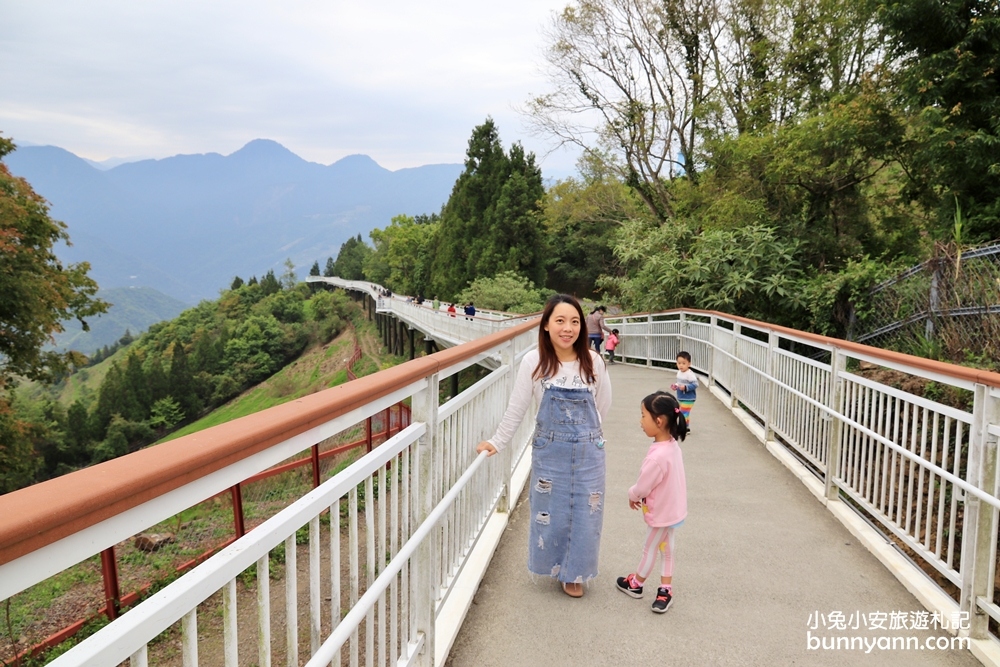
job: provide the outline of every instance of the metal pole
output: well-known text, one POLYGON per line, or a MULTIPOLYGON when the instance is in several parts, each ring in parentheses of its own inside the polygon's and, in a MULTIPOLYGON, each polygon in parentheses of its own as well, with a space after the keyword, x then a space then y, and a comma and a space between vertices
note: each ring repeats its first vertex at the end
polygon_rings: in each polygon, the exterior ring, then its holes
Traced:
POLYGON ((119 610, 120 592, 117 567, 114 546, 105 549, 101 553, 102 573, 103 577, 105 596, 105 614, 110 621, 116 620, 119 610))
MULTIPOLYGON (((990 618, 979 605, 980 598, 987 602, 992 601, 994 584, 990 572, 994 540, 993 525, 997 511, 987 506, 977 496, 966 494, 962 551, 960 609, 968 613, 969 628, 960 632, 977 639, 984 639, 988 637, 990 618)), ((974 391, 973 421, 970 436, 968 465, 966 481, 991 494, 997 493, 997 437, 988 431, 990 425, 1000 422, 1000 408, 996 391, 982 384, 976 384, 974 391)))
POLYGON ((245 533, 245 523, 241 487, 239 483, 231 487, 231 493, 233 506, 234 528, 237 538, 242 537, 245 533))
MULTIPOLYGON (((834 416, 830 425, 825 476, 825 497, 830 501, 840 499, 840 490, 835 481, 840 475, 840 454, 843 426, 842 420, 834 416)), ((838 415, 843 414, 843 387, 844 383, 842 375, 846 368, 846 355, 836 348, 831 351, 831 368, 829 392, 827 406, 838 415)))
MULTIPOLYGON (((418 494, 412 509, 414 513, 414 525, 418 526, 429 517, 434 508, 434 489, 436 480, 433 451, 436 440, 438 405, 439 376, 435 373, 428 377, 428 385, 412 397, 412 418, 415 423, 424 422, 426 430, 416 446, 415 486, 418 494)), ((411 564, 413 573, 412 594, 415 605, 415 631, 423 635, 425 640, 416 664, 422 667, 433 667, 435 655, 435 607, 437 594, 434 574, 437 570, 437 553, 438 539, 429 536, 419 546, 411 564)))

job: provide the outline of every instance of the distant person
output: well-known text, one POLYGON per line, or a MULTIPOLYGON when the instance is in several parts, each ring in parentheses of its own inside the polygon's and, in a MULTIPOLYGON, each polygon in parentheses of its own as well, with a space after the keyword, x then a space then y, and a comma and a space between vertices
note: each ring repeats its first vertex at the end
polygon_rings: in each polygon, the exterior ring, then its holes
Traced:
POLYGON ((651 573, 658 551, 661 555, 661 578, 651 609, 656 613, 665 613, 673 603, 672 578, 674 566, 675 530, 685 521, 687 513, 686 481, 681 449, 678 442, 685 439, 687 432, 686 422, 676 399, 668 393, 658 390, 641 401, 641 426, 646 436, 654 439, 643 461, 637 482, 628 490, 629 508, 641 511, 648 530, 642 556, 635 572, 617 579, 617 588, 632 598, 642 598, 645 582, 651 573))
POLYGON ((447 309, 447 313, 448 313, 450 317, 456 317, 457 310, 454 303, 449 303, 447 309))
POLYGON ((471 320, 476 314, 476 309, 473 303, 469 302, 464 309, 465 314, 469 317, 465 318, 471 320))
POLYGON ((437 297, 435 296, 432 303, 432 308, 435 312, 436 311, 440 310, 440 306, 441 304, 437 297))
POLYGON ((583 584, 597 576, 600 537, 603 523, 606 462, 602 426, 612 403, 612 389, 606 366, 590 348, 582 333, 583 311, 575 297, 560 293, 550 298, 543 311, 539 327, 537 348, 526 353, 518 370, 510 400, 500 424, 492 438, 477 444, 476 451, 491 456, 509 444, 533 401, 538 404, 531 459, 528 568, 531 573, 556 579, 569 597, 580 598, 584 593, 583 584))
POLYGON ((606 307, 602 305, 598 305, 586 319, 586 327, 589 340, 592 345, 599 356, 601 355, 601 346, 605 331, 611 334, 611 331, 604 322, 604 315, 606 312, 606 307))
POLYGON ((687 426, 690 432, 690 415, 697 397, 696 392, 698 381, 696 374, 691 369, 691 354, 685 351, 679 351, 676 359, 677 367, 677 374, 675 383, 671 384, 670 388, 674 390, 687 426))
POLYGON ((605 345, 607 350, 610 364, 615 364, 615 356, 614 352, 619 343, 619 336, 618 338, 619 330, 617 329, 612 329, 611 334, 609 335, 605 345))

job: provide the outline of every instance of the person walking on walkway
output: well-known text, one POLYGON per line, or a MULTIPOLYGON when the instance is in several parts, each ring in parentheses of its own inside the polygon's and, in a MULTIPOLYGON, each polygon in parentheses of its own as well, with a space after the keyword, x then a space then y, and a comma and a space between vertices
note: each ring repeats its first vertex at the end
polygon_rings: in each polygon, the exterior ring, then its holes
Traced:
POLYGON ((660 584, 651 608, 654 613, 665 613, 673 602, 672 581, 674 561, 675 531, 683 522, 687 514, 686 482, 682 454, 678 441, 683 441, 688 430, 678 401, 667 392, 657 391, 642 400, 640 425, 646 435, 654 440, 642 464, 638 480, 628 491, 630 509, 641 509, 648 528, 642 556, 636 572, 617 578, 617 589, 634 598, 642 598, 644 583, 650 575, 658 550, 662 555, 660 584))
POLYGON ((532 444, 532 466, 530 480, 530 517, 528 568, 531 573, 556 578, 567 595, 577 598, 584 595, 583 584, 597 576, 605 486, 605 444, 601 425, 610 408, 612 400, 610 379, 603 359, 589 349, 586 337, 582 335, 584 316, 582 308, 575 297, 561 293, 550 298, 544 308, 540 324, 537 349, 526 353, 521 363, 508 407, 494 436, 478 444, 476 450, 491 456, 510 443, 534 398, 539 404, 532 444))
POLYGON ((586 319, 586 327, 588 338, 598 355, 601 355, 601 346, 605 331, 610 334, 611 331, 604 322, 604 316, 606 312, 606 307, 602 305, 598 305, 586 319))
POLYGON ((616 329, 613 329, 606 342, 606 347, 608 354, 609 364, 615 364, 615 356, 614 352, 620 341, 618 335, 620 330, 616 329))
POLYGON ((691 412, 697 397, 698 380, 696 375, 691 369, 691 356, 689 352, 679 351, 676 358, 677 372, 676 381, 669 386, 674 390, 687 426, 690 432, 691 420, 691 412))

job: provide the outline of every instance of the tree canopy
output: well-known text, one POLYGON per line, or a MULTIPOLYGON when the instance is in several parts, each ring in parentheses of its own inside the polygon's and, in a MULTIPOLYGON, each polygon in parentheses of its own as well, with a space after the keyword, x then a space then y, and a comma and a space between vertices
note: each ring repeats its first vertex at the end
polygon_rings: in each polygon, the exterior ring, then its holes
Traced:
MULTIPOLYGON (((63 331, 62 321, 73 318, 79 320, 85 331, 89 329, 84 319, 106 311, 108 305, 95 297, 98 286, 87 274, 90 267, 86 262, 64 265, 55 254, 55 244, 70 241, 65 225, 49 217, 47 204, 24 179, 13 176, 4 164, 0 162, 0 390, 17 376, 39 379, 61 370, 73 355, 44 350, 54 333, 63 331)), ((0 137, 0 159, 16 148, 11 140, 0 137)))

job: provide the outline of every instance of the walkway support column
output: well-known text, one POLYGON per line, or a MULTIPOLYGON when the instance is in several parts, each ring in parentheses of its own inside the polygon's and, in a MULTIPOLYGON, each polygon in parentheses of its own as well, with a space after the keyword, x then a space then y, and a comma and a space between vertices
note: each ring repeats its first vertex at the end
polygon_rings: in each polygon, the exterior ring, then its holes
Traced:
MULTIPOLYGON (((993 580, 990 576, 994 517, 996 513, 993 508, 970 494, 966 494, 961 568, 962 578, 960 605, 961 611, 968 613, 969 627, 967 631, 959 631, 976 639, 984 639, 988 637, 989 616, 979 607, 978 598, 988 601, 992 598, 993 580)), ((990 494, 997 495, 997 435, 989 429, 991 425, 996 429, 1000 418, 1000 391, 981 384, 976 384, 974 390, 973 420, 970 433, 967 481, 990 494)))
MULTIPOLYGON (((436 372, 427 378, 427 386, 412 397, 412 423, 424 422, 426 430, 418 442, 416 463, 418 498, 416 505, 413 509, 415 525, 419 526, 430 514, 434 507, 434 469, 433 452, 437 429, 439 376, 436 372)), ((424 667, 433 667, 435 654, 435 607, 436 601, 434 575, 438 570, 437 538, 433 535, 423 541, 417 550, 413 576, 414 624, 416 632, 424 636, 423 648, 417 658, 417 665, 424 667)))

